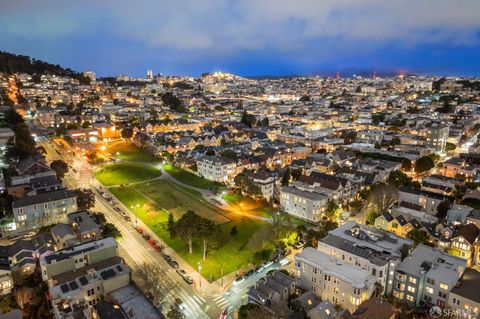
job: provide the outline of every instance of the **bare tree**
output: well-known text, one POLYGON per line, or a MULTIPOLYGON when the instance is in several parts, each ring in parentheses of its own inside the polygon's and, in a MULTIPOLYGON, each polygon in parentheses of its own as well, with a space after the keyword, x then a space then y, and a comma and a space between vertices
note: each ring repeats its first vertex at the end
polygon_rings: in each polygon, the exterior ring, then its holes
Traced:
POLYGON ((173 296, 175 284, 168 276, 166 272, 156 264, 148 264, 146 263, 139 267, 138 267, 135 273, 142 283, 142 287, 146 293, 153 297, 153 304, 159 305, 169 296, 173 296))
POLYGON ((273 235, 275 240, 279 240, 281 232, 286 229, 290 226, 290 220, 289 215, 283 212, 279 211, 272 211, 274 212, 269 212, 269 221, 272 227, 273 235))

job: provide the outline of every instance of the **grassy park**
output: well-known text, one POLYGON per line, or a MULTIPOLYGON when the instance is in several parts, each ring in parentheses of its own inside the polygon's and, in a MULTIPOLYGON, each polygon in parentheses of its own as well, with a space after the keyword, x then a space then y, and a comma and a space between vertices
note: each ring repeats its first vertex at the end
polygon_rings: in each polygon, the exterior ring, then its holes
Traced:
POLYGON ((198 176, 192 173, 177 167, 170 164, 164 164, 163 167, 164 170, 177 180, 187 185, 199 188, 206 189, 210 189, 214 190, 225 186, 222 184, 217 182, 213 182, 198 176))
POLYGON ((195 269, 199 260, 202 265, 202 275, 209 280, 210 276, 214 279, 219 279, 223 270, 224 276, 249 264, 252 260, 253 253, 246 245, 253 234, 264 226, 264 222, 251 220, 247 218, 243 218, 223 223, 221 227, 223 232, 223 244, 219 249, 210 251, 206 261, 202 261, 202 251, 200 243, 195 242, 193 253, 189 255, 187 243, 179 238, 172 239, 166 229, 168 214, 164 209, 169 205, 170 209, 180 215, 181 211, 191 209, 205 217, 211 216, 212 213, 205 210, 215 209, 199 201, 199 194, 185 194, 186 190, 179 190, 171 187, 170 183, 163 181, 159 181, 148 185, 140 184, 135 187, 110 187, 111 192, 128 207, 138 207, 133 210, 137 217, 141 220, 154 232, 189 263, 195 269), (150 189, 156 193, 153 201, 139 193, 139 189, 150 194, 150 189), (233 226, 237 228, 238 232, 235 236, 229 235, 233 226), (181 205, 181 210, 174 205, 181 205), (167 190, 170 191, 165 194, 160 194, 167 190))
MULTIPOLYGON (((152 181, 144 181, 160 176, 161 172, 156 167, 138 163, 117 163, 107 165, 95 172, 96 178, 105 185, 110 186, 110 191, 126 206, 170 247, 185 259, 192 267, 197 268, 197 264, 200 260, 202 267, 202 276, 207 279, 220 279, 222 272, 226 275, 253 263, 254 250, 248 244, 254 234, 267 225, 266 221, 252 219, 223 211, 206 201, 199 192, 168 180, 160 179, 152 181), (202 217, 210 219, 221 227, 222 231, 219 248, 210 250, 205 262, 202 257, 202 246, 199 240, 194 243, 192 255, 188 253, 188 244, 180 238, 172 239, 166 228, 169 213, 172 213, 176 221, 189 209, 202 217), (233 236, 231 232, 234 225, 237 231, 233 236)), ((213 188, 219 184, 208 181, 191 173, 169 165, 163 165, 166 171, 182 183, 204 189, 213 188)), ((233 205, 238 205, 245 209, 258 214, 268 214, 262 210, 267 209, 263 204, 258 205, 246 198, 227 194, 225 199, 233 205)))
POLYGON ((100 168, 95 171, 95 176, 100 182, 106 186, 108 186, 132 183, 154 178, 161 175, 161 171, 155 167, 141 164, 131 163, 117 163, 106 165, 100 168))
POLYGON ((106 152, 110 153, 112 157, 116 159, 125 161, 142 162, 158 162, 161 160, 146 152, 132 144, 124 141, 116 142, 111 144, 107 145, 106 152))

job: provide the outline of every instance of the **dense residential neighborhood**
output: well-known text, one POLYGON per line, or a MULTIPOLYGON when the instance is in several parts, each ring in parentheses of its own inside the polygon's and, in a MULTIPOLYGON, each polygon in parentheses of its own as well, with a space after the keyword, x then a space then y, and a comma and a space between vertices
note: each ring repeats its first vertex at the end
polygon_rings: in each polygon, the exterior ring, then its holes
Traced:
MULTIPOLYGON (((479 318, 480 297, 477 292, 480 281, 480 87, 478 79, 422 76, 366 77, 293 77, 258 79, 217 72, 195 77, 161 76, 149 71, 146 77, 97 77, 94 71, 78 73, 54 67, 43 72, 26 70, 0 73, 1 218, 0 223, 0 318, 205 318, 429 318, 433 310, 451 309, 453 317, 479 318)), ((13 60, 24 58, 0 53, 13 60)))

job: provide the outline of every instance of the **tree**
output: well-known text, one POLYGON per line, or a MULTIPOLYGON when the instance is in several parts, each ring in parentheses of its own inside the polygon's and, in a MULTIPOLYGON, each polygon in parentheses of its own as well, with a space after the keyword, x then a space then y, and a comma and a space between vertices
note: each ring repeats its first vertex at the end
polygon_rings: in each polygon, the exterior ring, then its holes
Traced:
POLYGON ((397 190, 394 185, 386 184, 380 184, 375 186, 370 194, 368 201, 368 207, 374 214, 378 216, 384 212, 394 204, 397 200, 397 190))
POLYGON ((176 285, 170 278, 164 269, 162 269, 159 265, 150 263, 146 263, 136 268, 136 277, 140 279, 142 290, 147 294, 153 296, 152 302, 158 307, 168 296, 173 294, 174 289, 176 285))
POLYGON ((266 243, 270 241, 272 237, 272 226, 267 224, 252 234, 247 244, 248 247, 252 250, 256 250, 260 248, 264 248, 266 244, 266 243))
POLYGON ((233 226, 230 231, 230 235, 232 236, 236 236, 238 233, 238 228, 235 226, 233 226))
POLYGON ((175 226, 175 222, 173 214, 170 212, 169 211, 167 225, 167 230, 170 234, 171 235, 173 230, 175 226))
POLYGON ((328 233, 330 231, 337 228, 338 227, 338 223, 327 219, 328 220, 323 220, 319 222, 318 227, 318 231, 317 235, 318 239, 321 239, 325 237, 328 233))
POLYGON ((297 168, 299 169, 295 169, 291 170, 291 176, 294 181, 296 181, 301 175, 302 177, 303 171, 303 169, 301 168, 297 168))
POLYGON ((122 237, 121 232, 116 228, 114 224, 110 223, 105 223, 102 230, 103 236, 104 237, 112 237, 118 240, 122 237))
POLYGON ((396 137, 395 137, 390 141, 390 145, 393 146, 401 144, 400 138, 396 137))
POLYGON ((268 215, 270 215, 268 217, 270 224, 271 224, 274 237, 275 240, 278 241, 280 237, 281 232, 285 229, 290 225, 290 220, 289 215, 283 212, 279 211, 270 211, 268 215))
POLYGON ((196 214, 192 211, 188 211, 176 222, 172 232, 173 238, 178 237, 182 238, 187 243, 189 250, 189 254, 193 254, 193 242, 194 238, 198 235, 199 231, 199 226, 201 222, 201 217, 196 214))
POLYGON ((421 157, 415 161, 415 172, 418 173, 422 173, 427 171, 433 168, 434 166, 434 161, 431 157, 427 156, 422 156, 424 157, 421 157))
POLYGON ((258 122, 258 126, 267 127, 269 126, 269 119, 266 117, 264 118, 260 121, 258 122))
POLYGON ((171 305, 169 310, 167 314, 167 319, 185 319, 186 317, 183 313, 178 303, 175 303, 171 305))
POLYGON ((445 150, 448 152, 449 151, 454 151, 456 149, 456 145, 452 143, 448 142, 447 141, 446 146, 445 150))
POLYGON ((346 144, 350 144, 354 142, 357 136, 357 132, 352 130, 353 131, 349 131, 342 133, 345 145, 346 144))
POLYGON ((273 315, 267 311, 257 304, 248 303, 244 305, 243 305, 239 308, 238 315, 238 319, 260 319, 258 318, 267 319, 273 319, 277 317, 273 315))
POLYGON ((338 219, 340 212, 340 208, 337 203, 333 200, 330 200, 327 205, 326 209, 325 210, 325 215, 328 219, 333 221, 338 219))
POLYGON ((242 123, 251 128, 256 125, 256 119, 254 115, 250 114, 245 110, 244 111, 242 115, 241 122, 242 123))
POLYGON ((409 177, 404 173, 398 170, 396 170, 391 172, 388 179, 388 183, 390 183, 398 187, 409 184, 410 183, 412 179, 409 177))
POLYGON ((437 215, 435 216, 441 220, 445 219, 446 217, 451 204, 449 200, 445 199, 446 200, 441 201, 437 207, 437 215))
POLYGON ((203 246, 203 260, 206 260, 208 248, 216 243, 219 243, 222 236, 221 228, 211 220, 205 218, 201 218, 199 225, 198 232, 198 237, 202 240, 203 246))
POLYGON ((58 178, 61 179, 62 179, 69 170, 68 164, 61 160, 55 160, 51 162, 50 167, 53 171, 55 171, 58 178))
POLYGON ((426 235, 421 231, 417 229, 411 229, 407 234, 407 238, 408 238, 414 241, 414 245, 417 246, 418 244, 422 244, 426 242, 427 242, 428 239, 426 235))
POLYGON ((291 176, 290 168, 288 166, 287 168, 283 174, 281 181, 281 185, 284 186, 288 186, 290 182, 291 176))
POLYGON ((237 159, 237 155, 235 151, 231 150, 223 150, 225 151, 221 152, 221 156, 225 158, 235 160, 237 159))
POLYGON ((88 189, 84 188, 84 189, 79 188, 74 190, 75 193, 77 197, 77 206, 79 211, 83 210, 87 210, 91 208, 95 205, 95 196, 94 192, 90 189, 88 189))
POLYGON ((83 127, 81 128, 85 128, 83 129, 90 127, 91 125, 92 124, 88 121, 84 121, 81 126, 83 127))

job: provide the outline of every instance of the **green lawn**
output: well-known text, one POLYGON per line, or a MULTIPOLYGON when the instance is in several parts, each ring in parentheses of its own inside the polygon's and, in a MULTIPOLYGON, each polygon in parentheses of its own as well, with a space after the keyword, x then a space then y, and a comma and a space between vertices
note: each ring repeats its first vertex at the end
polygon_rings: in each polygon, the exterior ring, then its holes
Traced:
POLYGON ((129 163, 118 163, 107 165, 95 171, 95 177, 103 184, 107 186, 132 183, 154 178, 161 175, 161 171, 155 167, 141 164, 129 163))
POLYGON ((108 146, 106 151, 110 153, 113 158, 122 160, 126 161, 145 162, 158 162, 161 160, 146 152, 132 144, 125 142, 118 142, 108 146))
MULTIPOLYGON (((172 239, 166 229, 166 225, 168 217, 167 213, 162 210, 161 206, 151 202, 140 194, 132 187, 114 187, 110 189, 114 195, 128 207, 138 204, 140 207, 134 210, 137 216, 169 246, 184 258, 193 268, 197 269, 197 264, 200 260, 202 267, 202 276, 207 279, 212 279, 216 280, 220 278, 223 268, 223 274, 226 275, 248 265, 252 260, 253 252, 247 248, 247 244, 252 235, 264 226, 264 222, 244 218, 240 220, 233 221, 225 223, 221 226, 224 234, 223 240, 223 244, 219 249, 210 251, 206 261, 202 261, 202 252, 201 243, 195 241, 193 254, 189 255, 187 244, 182 240, 178 238, 172 239), (237 226, 238 234, 234 236, 230 236, 230 231, 233 226, 237 226)), ((185 196, 178 194, 178 191, 173 189, 172 192, 177 196, 185 196)))
POLYGON ((212 220, 218 223, 224 223, 230 220, 224 216, 224 212, 220 210, 206 201, 199 192, 196 191, 165 180, 157 180, 157 181, 142 183, 134 186, 137 190, 156 202, 157 206, 174 214, 175 218, 179 218, 184 213, 189 210, 191 210, 204 217, 212 220))
POLYGON ((182 169, 174 166, 170 164, 164 164, 163 169, 167 172, 173 177, 179 181, 185 184, 195 187, 205 189, 210 189, 214 190, 225 186, 222 184, 217 182, 213 182, 189 172, 182 169))

